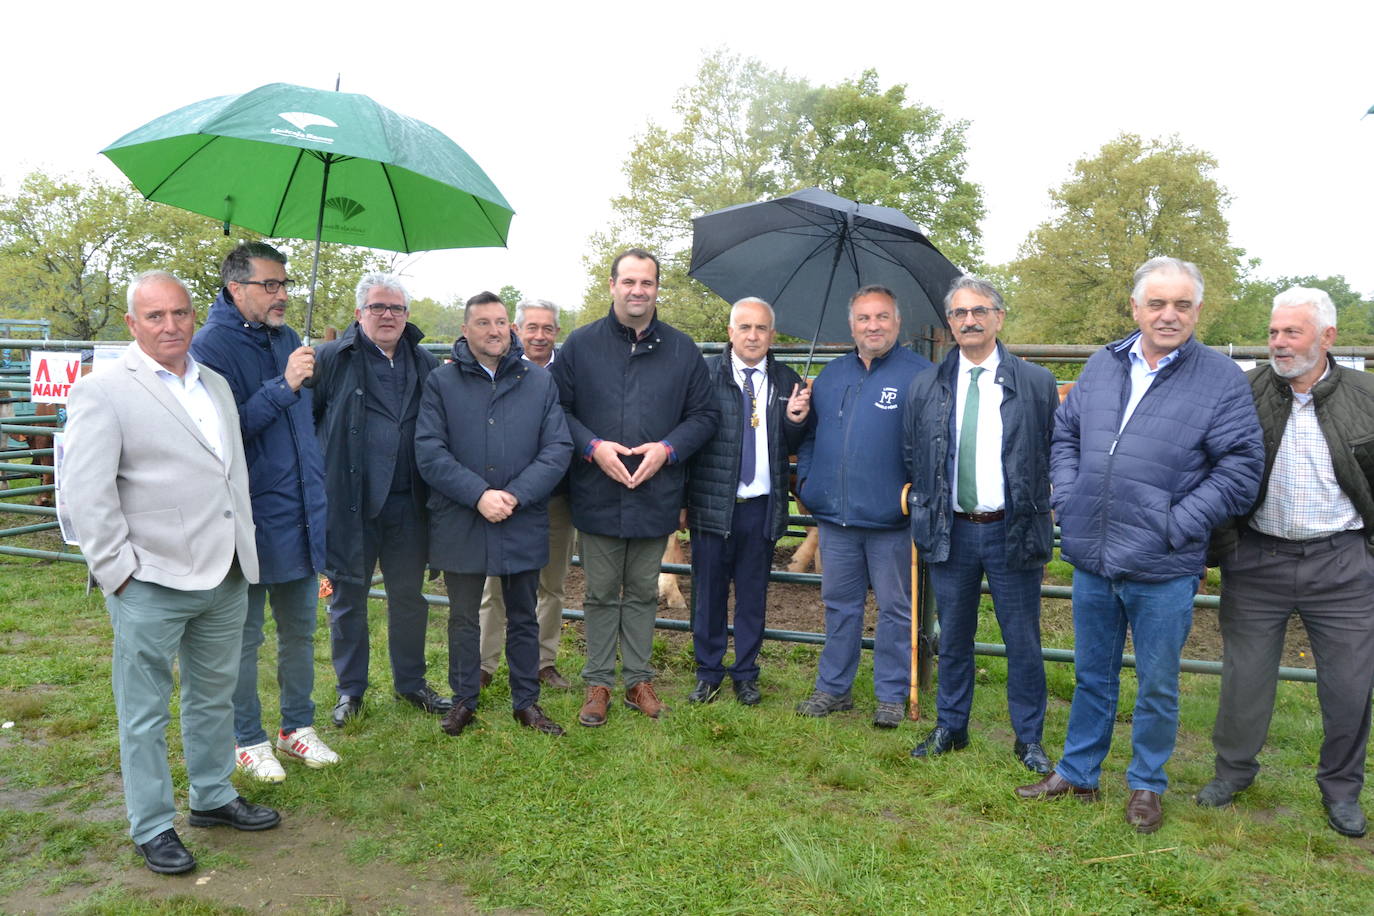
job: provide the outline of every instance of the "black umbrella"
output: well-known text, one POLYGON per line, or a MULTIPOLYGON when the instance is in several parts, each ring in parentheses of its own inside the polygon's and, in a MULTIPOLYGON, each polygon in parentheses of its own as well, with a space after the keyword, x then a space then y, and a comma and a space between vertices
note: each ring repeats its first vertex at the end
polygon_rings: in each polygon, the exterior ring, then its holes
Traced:
POLYGON ((778 331, 812 340, 812 356, 818 340, 836 342, 850 340, 847 310, 848 300, 859 287, 876 283, 895 291, 905 328, 927 325, 946 326, 942 304, 946 290, 962 272, 944 257, 908 217, 894 208, 856 203, 813 187, 775 200, 734 206, 695 218, 690 274, 729 302, 752 296, 766 300, 775 308, 778 331))

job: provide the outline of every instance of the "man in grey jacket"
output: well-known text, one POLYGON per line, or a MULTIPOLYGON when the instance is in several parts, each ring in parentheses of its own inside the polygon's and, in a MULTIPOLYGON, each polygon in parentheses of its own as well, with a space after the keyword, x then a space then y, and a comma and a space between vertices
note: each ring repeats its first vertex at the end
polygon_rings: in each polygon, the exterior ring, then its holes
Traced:
POLYGON ((121 768, 131 838, 150 871, 169 874, 190 871, 196 864, 172 826, 175 812, 166 738, 175 660, 180 666, 182 738, 189 782, 191 826, 263 830, 279 824, 277 811, 244 801, 229 780, 234 768, 233 697, 250 582, 257 579, 258 567, 246 464, 234 400, 226 381, 188 356, 196 316, 184 284, 167 272, 149 271, 129 284, 126 323, 134 339, 118 364, 77 382, 70 399, 61 489, 92 575, 105 595, 113 629, 112 676, 119 730, 121 768))

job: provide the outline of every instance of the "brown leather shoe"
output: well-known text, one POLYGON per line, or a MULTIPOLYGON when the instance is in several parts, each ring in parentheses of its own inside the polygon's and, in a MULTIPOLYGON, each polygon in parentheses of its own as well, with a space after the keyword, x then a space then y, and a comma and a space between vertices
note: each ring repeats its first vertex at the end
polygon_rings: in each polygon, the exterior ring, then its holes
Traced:
POLYGON ((605 724, 611 697, 610 689, 604 686, 593 685, 587 687, 583 706, 579 712, 578 719, 581 725, 591 727, 597 727, 605 724))
POLYGON ((489 686, 490 686, 493 681, 493 673, 485 670, 482 670, 480 674, 480 689, 484 689, 489 686))
POLYGON ((626 689, 624 700, 626 706, 636 710, 651 718, 658 718, 662 711, 666 708, 656 695, 653 685, 651 681, 642 681, 626 689))
POLYGON ((571 689, 574 685, 556 669, 553 665, 542 668, 539 672, 539 679, 543 684, 556 689, 571 689))
POLYGON ((1093 802, 1099 800, 1099 790, 1095 788, 1085 788, 1076 786, 1066 780, 1056 772, 1051 773, 1035 784, 1016 787, 1015 794, 1024 799, 1038 799, 1047 800, 1070 796, 1085 802, 1093 802))
POLYGON ((443 731, 452 736, 459 736, 463 731, 475 718, 475 710, 456 703, 442 718, 440 724, 443 731))
POLYGON ((1134 827, 1138 833, 1149 834, 1158 830, 1162 823, 1161 794, 1148 790, 1132 790, 1125 809, 1125 819, 1128 824, 1134 827))
POLYGON ((533 704, 528 707, 514 711, 513 716, 515 720, 523 726, 530 728, 555 737, 564 735, 564 729, 547 717, 538 704, 533 704))

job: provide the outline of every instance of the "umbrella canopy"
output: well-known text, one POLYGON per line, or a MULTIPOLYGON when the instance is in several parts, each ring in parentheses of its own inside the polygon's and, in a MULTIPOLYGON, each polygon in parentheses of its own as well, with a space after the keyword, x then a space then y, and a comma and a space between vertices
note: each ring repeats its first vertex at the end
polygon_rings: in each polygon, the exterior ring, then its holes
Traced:
POLYGON ((505 246, 513 210, 481 168, 455 143, 431 125, 396 113, 363 95, 317 90, 278 82, 239 95, 217 97, 188 105, 134 130, 102 150, 146 197, 274 237, 322 240, 406 252, 443 248, 505 246))
POLYGON ((944 257, 908 217, 892 208, 857 203, 813 187, 771 201, 733 206, 695 218, 690 274, 730 303, 751 295, 768 301, 776 311, 778 331, 818 342, 849 342, 852 338, 848 325, 848 300, 860 286, 876 284, 890 288, 898 298, 904 328, 908 331, 922 325, 946 326, 942 302, 948 287, 962 272, 944 257))

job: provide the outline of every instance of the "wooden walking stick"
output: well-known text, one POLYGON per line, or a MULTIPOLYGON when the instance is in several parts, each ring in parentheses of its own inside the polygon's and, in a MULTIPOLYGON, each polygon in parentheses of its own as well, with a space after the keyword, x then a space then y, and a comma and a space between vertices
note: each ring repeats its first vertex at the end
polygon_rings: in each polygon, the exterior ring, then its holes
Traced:
MULTIPOLYGON (((920 598, 918 584, 919 580, 918 573, 919 555, 913 541, 911 549, 910 584, 911 598, 909 697, 908 719, 915 721, 920 719, 919 695, 920 621, 920 598)), ((907 498, 912 484, 908 483, 903 486, 901 497, 901 508, 904 516, 909 514, 907 498)))

